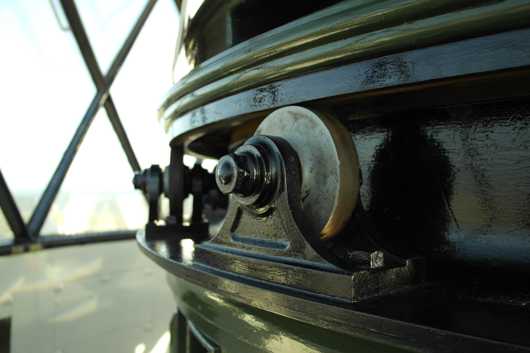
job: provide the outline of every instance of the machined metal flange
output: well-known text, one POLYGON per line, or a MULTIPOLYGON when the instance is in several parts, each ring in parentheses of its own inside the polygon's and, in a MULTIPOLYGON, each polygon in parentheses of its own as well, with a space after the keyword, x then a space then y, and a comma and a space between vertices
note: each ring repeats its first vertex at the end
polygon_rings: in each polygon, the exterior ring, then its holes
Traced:
POLYGON ((300 198, 304 219, 308 224, 308 228, 323 239, 331 238, 340 232, 349 220, 358 201, 359 187, 359 169, 357 155, 350 132, 335 119, 323 113, 310 110, 306 108, 297 106, 289 106, 277 110, 267 116, 257 129, 255 134, 279 137, 287 141, 297 155, 300 162, 301 178, 300 198))

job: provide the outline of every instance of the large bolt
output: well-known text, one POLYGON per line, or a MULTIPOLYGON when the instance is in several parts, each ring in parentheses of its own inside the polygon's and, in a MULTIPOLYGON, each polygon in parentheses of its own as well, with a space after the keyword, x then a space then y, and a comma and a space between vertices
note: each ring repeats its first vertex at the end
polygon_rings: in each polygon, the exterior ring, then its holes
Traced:
POLYGON ((261 208, 265 206, 271 201, 275 194, 278 183, 279 163, 279 156, 275 149, 274 142, 269 138, 261 136, 252 138, 234 152, 224 156, 220 159, 215 172, 215 177, 216 183, 220 191, 225 195, 232 194, 236 197, 239 202, 245 205, 261 208))
POLYGON ((243 196, 250 196, 259 185, 257 185, 261 176, 262 171, 260 169, 255 156, 245 153, 243 154, 229 154, 221 158, 216 169, 215 175, 217 186, 223 194, 229 194, 233 193, 243 196))

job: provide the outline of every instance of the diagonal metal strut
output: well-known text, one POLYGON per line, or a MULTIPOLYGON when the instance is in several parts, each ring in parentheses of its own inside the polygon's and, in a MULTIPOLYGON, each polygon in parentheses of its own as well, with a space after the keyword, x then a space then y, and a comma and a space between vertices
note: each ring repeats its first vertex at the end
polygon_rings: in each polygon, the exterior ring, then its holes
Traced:
POLYGON ((0 207, 14 235, 16 241, 27 239, 27 230, 14 199, 2 174, 0 170, 0 207))
POLYGON ((117 112, 116 108, 109 94, 109 90, 121 67, 151 12, 157 0, 149 0, 147 4, 114 59, 105 77, 101 71, 76 7, 73 0, 61 0, 62 7, 87 67, 96 86, 97 91, 63 155, 52 177, 40 199, 32 215, 27 228, 30 236, 37 237, 61 186, 68 170, 92 122, 100 107, 104 106, 110 121, 131 166, 135 172, 141 169, 117 112))

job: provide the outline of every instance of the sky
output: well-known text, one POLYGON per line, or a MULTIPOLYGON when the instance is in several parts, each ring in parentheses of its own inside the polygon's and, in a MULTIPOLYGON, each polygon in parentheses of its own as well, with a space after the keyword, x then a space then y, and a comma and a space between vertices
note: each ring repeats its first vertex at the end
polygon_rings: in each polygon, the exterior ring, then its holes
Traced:
MULTIPOLYGON (((0 41, 2 48, 0 65, 0 168, 26 220, 30 217, 32 211, 55 169, 66 147, 95 93, 95 89, 72 35, 61 13, 59 1, 3 0, 0 4, 0 41)), ((167 165, 169 157, 168 138, 157 118, 157 110, 164 96, 172 84, 172 67, 178 27, 178 12, 172 0, 159 0, 111 88, 111 94, 142 168, 155 164, 167 165)), ((44 225, 51 232, 80 232, 93 230, 95 223, 87 221, 101 204, 121 208, 122 226, 133 228, 144 222, 145 207, 138 192, 131 188, 132 172, 104 111, 100 111, 91 126, 68 173, 51 213, 63 213, 54 223, 70 220, 74 223, 73 216, 65 217, 66 212, 73 215, 83 213, 84 226, 53 224, 44 225), (136 205, 137 212, 125 211, 121 204, 136 205), (113 198, 114 206, 104 201, 113 198)), ((76 0, 77 6, 101 68, 105 72, 145 4, 145 0, 76 0)))

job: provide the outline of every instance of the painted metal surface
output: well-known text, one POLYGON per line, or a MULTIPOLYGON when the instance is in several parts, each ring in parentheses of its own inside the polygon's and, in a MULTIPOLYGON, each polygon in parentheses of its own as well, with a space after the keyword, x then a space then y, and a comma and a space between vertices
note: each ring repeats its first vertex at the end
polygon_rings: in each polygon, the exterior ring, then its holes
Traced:
POLYGON ((4 215, 15 237, 15 240, 18 242, 22 240, 27 237, 27 230, 23 220, 13 197, 0 170, 0 208, 4 215))
POLYGON ((344 352, 346 347, 355 347, 355 351, 376 353, 405 352, 410 351, 399 348, 319 328, 309 323, 303 323, 240 303, 220 295, 214 291, 205 290, 201 287, 179 280, 174 277, 169 277, 168 281, 175 290, 174 294, 179 308, 196 327, 222 348, 222 352, 297 352, 344 352))
POLYGON ((242 46, 248 39, 265 36, 276 28, 299 18, 313 17, 310 13, 317 11, 340 1, 341 0, 328 0, 306 3, 286 3, 276 2, 268 3, 265 7, 259 2, 250 3, 242 0, 223 1, 215 0, 199 0, 195 1, 187 1, 180 7, 181 17, 181 23, 175 60, 174 75, 175 82, 179 80, 197 65, 205 65, 223 56, 233 48, 242 46))
POLYGON ((446 110, 390 114, 384 118, 353 122, 350 124, 358 151, 363 178, 361 197, 363 205, 372 217, 381 241, 399 254, 419 252, 429 254, 441 261, 462 261, 491 268, 509 267, 528 271, 530 263, 530 225, 528 220, 530 205, 530 161, 528 157, 530 142, 530 107, 525 101, 467 106, 446 110))
POLYGON ((183 25, 181 29, 182 42, 179 43, 190 61, 197 65, 222 52, 238 44, 261 34, 336 3, 341 0, 325 0, 309 2, 269 2, 263 7, 263 3, 238 0, 225 1, 219 0, 201 0, 197 1, 187 1, 182 9, 183 25))
POLYGON ((464 100, 474 101, 514 95, 528 94, 528 87, 523 84, 524 74, 517 73, 511 83, 502 85, 498 76, 507 75, 502 70, 517 69, 522 70, 530 66, 530 29, 519 30, 430 47, 363 61, 276 82, 220 99, 202 106, 182 115, 172 123, 169 132, 170 136, 180 141, 192 140, 205 133, 205 128, 218 129, 223 125, 237 123, 242 116, 257 113, 263 114, 272 108, 338 96, 368 94, 372 97, 400 96, 382 104, 370 101, 366 95, 354 103, 372 113, 386 109, 401 109, 406 102, 411 106, 456 104, 464 100), (484 80, 476 78, 470 81, 469 76, 483 74, 484 80), (417 99, 418 94, 414 91, 423 91, 423 99, 417 99), (456 78, 464 81, 457 82, 456 78), (426 87, 419 84, 431 85, 426 87))
POLYGON ((373 227, 368 229, 384 248, 402 256, 424 255, 428 261, 429 277, 433 280, 451 280, 451 286, 464 285, 453 293, 444 298, 445 290, 429 292, 374 303, 370 305, 348 306, 286 286, 275 286, 265 282, 258 276, 236 276, 233 271, 221 271, 215 262, 206 263, 197 258, 193 252, 185 254, 180 245, 170 241, 146 242, 140 236, 139 241, 144 251, 167 270, 180 278, 257 308, 356 337, 362 337, 416 350, 445 351, 481 350, 488 351, 528 351, 527 335, 517 335, 514 326, 525 332, 528 315, 526 278, 529 265, 529 233, 527 218, 530 165, 527 161, 530 109, 527 101, 512 98, 508 101, 469 105, 462 102, 452 107, 399 110, 370 115, 358 115, 357 107, 345 104, 340 106, 327 105, 348 127, 356 144, 362 173, 361 204, 373 227), (510 342, 524 346, 506 345, 500 342, 510 342))
MULTIPOLYGON (((246 67, 296 51, 322 43, 367 30, 371 28, 390 26, 396 23, 402 23, 405 18, 410 20, 430 14, 434 14, 476 3, 477 1, 452 2, 446 1, 431 2, 419 1, 384 1, 364 0, 362 1, 344 1, 280 27, 273 29, 233 47, 226 46, 226 42, 213 45, 216 47, 225 46, 224 50, 205 62, 184 77, 176 77, 176 84, 171 90, 164 105, 191 91, 228 74, 241 70, 246 67)), ((194 66, 196 60, 187 59, 194 55, 190 53, 177 59, 177 65, 183 65, 182 60, 188 60, 190 68, 194 66)), ((197 35, 191 34, 191 40, 200 41, 197 35)), ((187 48, 181 43, 180 51, 186 52, 187 48)), ((219 41, 219 39, 210 37, 210 41, 219 41)))
MULTIPOLYGON (((385 297, 383 301, 376 301, 362 305, 337 303, 288 286, 276 286, 248 277, 237 276, 225 271, 219 271, 214 265, 206 266, 195 259, 194 243, 187 241, 180 242, 174 238, 162 241, 146 241, 143 232, 138 232, 137 239, 141 250, 161 267, 176 277, 169 277, 170 285, 177 296, 177 301, 186 312, 190 311, 189 304, 199 311, 204 304, 213 309, 205 317, 220 330, 226 326, 226 322, 216 315, 216 310, 223 310, 217 299, 203 304, 199 301, 186 303, 180 296, 187 292, 181 290, 191 283, 199 287, 195 291, 202 293, 212 292, 221 297, 222 301, 244 304, 238 311, 251 310, 250 307, 268 312, 272 315, 282 317, 314 326, 320 329, 310 335, 315 337, 320 331, 324 336, 329 330, 363 340, 377 342, 397 348, 413 351, 444 352, 466 351, 495 352, 526 352, 530 351, 523 341, 520 345, 503 342, 508 341, 520 331, 513 331, 514 327, 508 323, 500 311, 494 311, 492 316, 484 315, 481 319, 481 325, 475 330, 465 331, 465 326, 458 325, 475 319, 468 314, 488 308, 466 303, 459 303, 444 295, 440 296, 427 290, 426 295, 409 295, 401 298, 385 297), (462 332, 458 333, 432 326, 445 326, 454 324, 462 332), (395 309, 385 313, 387 307, 394 307, 395 309)), ((519 308, 514 308, 519 314, 519 319, 513 323, 523 325, 527 317, 527 313, 519 308)), ((244 325, 244 321, 233 320, 234 326, 229 329, 237 333, 237 325, 244 325)), ((274 335, 273 331, 263 334, 274 335)), ((217 330, 213 326, 207 330, 217 330)))
MULTIPOLYGON (((339 237, 371 239, 382 249, 403 258, 420 258, 426 262, 426 281, 414 288, 352 302, 347 300, 351 288, 330 270, 327 279, 311 275, 307 265, 279 255, 282 242, 257 251, 262 257, 245 254, 257 250, 256 243, 232 237, 239 229, 229 223, 232 217, 245 226, 246 235, 259 232, 259 241, 273 243, 279 233, 273 218, 248 220, 228 211, 226 243, 215 244, 216 237, 199 245, 181 240, 185 235, 161 238, 147 238, 140 232, 137 239, 143 252, 171 274, 170 283, 183 313, 203 332, 228 350, 261 351, 343 351, 349 347, 385 352, 376 342, 398 349, 439 352, 462 351, 515 352, 529 351, 528 318, 530 247, 528 160, 530 106, 526 100, 530 92, 526 83, 530 75, 530 5, 529 1, 481 2, 367 1, 342 3, 256 37, 203 62, 173 88, 161 107, 161 116, 169 128, 173 145, 182 144, 187 150, 218 158, 233 147, 231 131, 244 122, 257 123, 274 108, 297 103, 329 112, 347 127, 357 148, 361 174, 360 198, 350 225, 339 237), (334 285, 340 295, 326 295, 334 285), (268 266, 276 260, 281 266, 268 266)), ((288 211, 277 208, 277 214, 288 215, 288 211)), ((356 250, 354 241, 345 244, 356 250)), ((345 271, 347 277, 356 273, 345 271)))
MULTIPOLYGON (((353 62, 403 51, 436 45, 442 43, 525 27, 530 19, 530 3, 523 1, 505 1, 501 2, 488 2, 480 6, 471 6, 464 4, 465 8, 447 13, 440 9, 441 14, 423 11, 425 6, 430 7, 422 2, 418 2, 419 9, 409 9, 413 18, 407 18, 404 11, 398 6, 400 22, 399 26, 392 22, 383 24, 375 29, 369 27, 345 39, 336 40, 309 48, 302 46, 292 54, 277 58, 270 58, 266 63, 253 65, 230 74, 230 70, 222 70, 222 75, 214 76, 215 82, 197 87, 193 87, 189 94, 181 96, 178 89, 170 93, 162 106, 160 114, 167 126, 181 115, 193 109, 228 95, 271 82, 346 62, 353 62), (425 17, 418 19, 416 11, 424 13, 425 17)), ((380 13, 383 7, 379 4, 378 20, 387 17, 380 13)), ((367 16, 372 19, 373 13, 368 12, 367 16)), ((237 53, 232 53, 234 57, 238 57, 237 53)), ((252 51, 245 55, 252 56, 252 51)), ((345 15, 351 18, 351 14, 345 15)))

